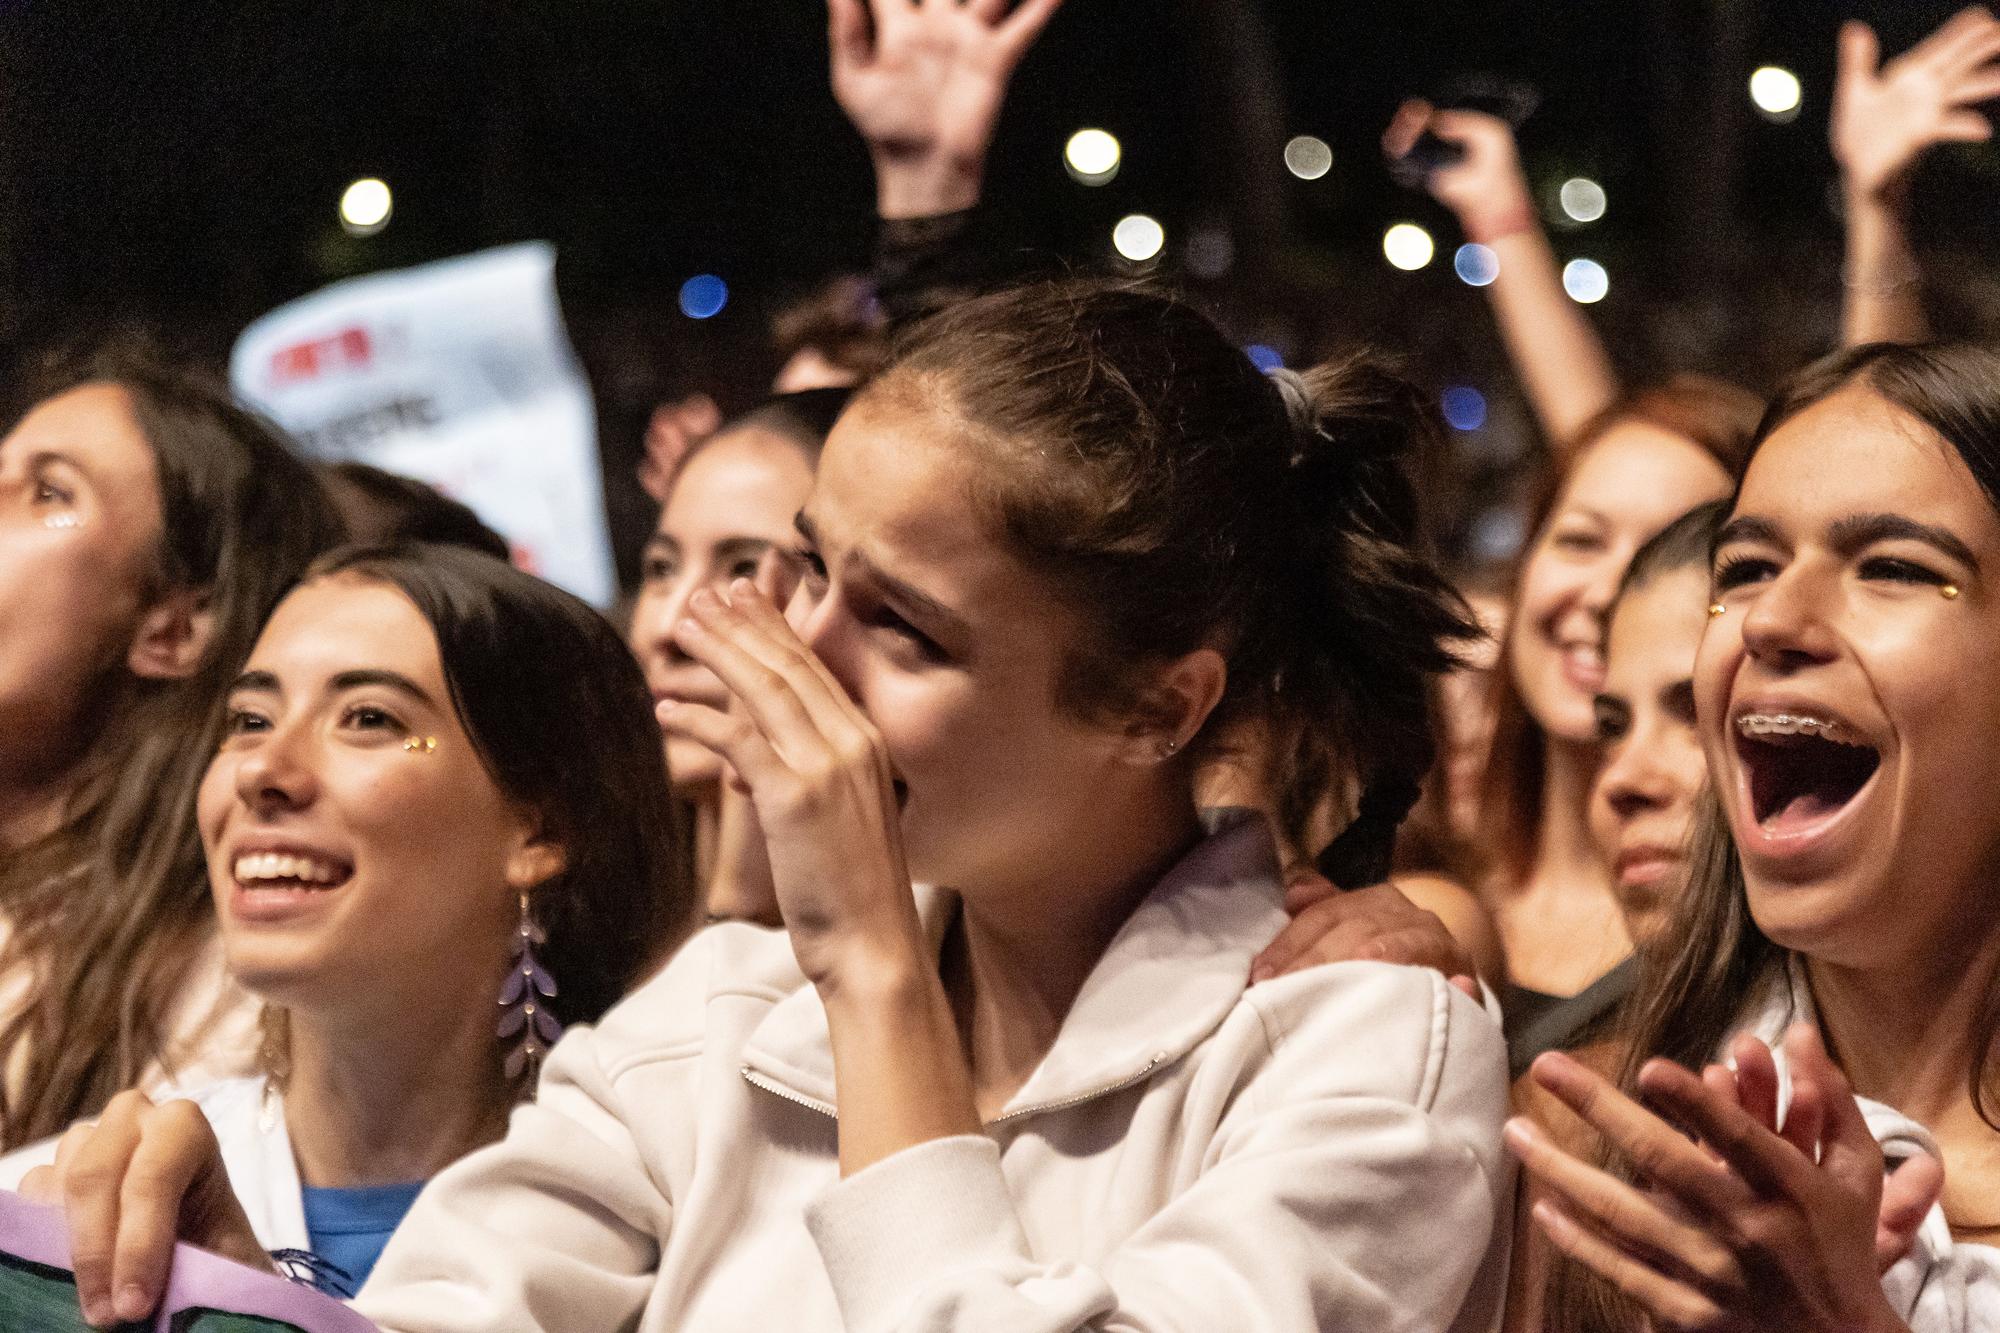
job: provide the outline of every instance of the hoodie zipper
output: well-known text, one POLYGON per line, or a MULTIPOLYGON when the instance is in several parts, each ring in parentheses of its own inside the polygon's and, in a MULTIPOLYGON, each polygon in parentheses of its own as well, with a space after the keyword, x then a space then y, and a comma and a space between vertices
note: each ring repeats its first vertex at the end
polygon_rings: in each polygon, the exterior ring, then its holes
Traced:
MULTIPOLYGON (((1141 1069, 1119 1080, 1067 1098, 1034 1104, 1008 1112, 986 1123, 989 1128, 1031 1115, 1063 1110, 1124 1090, 1144 1081, 1167 1060, 1167 1053, 1161 1052, 1153 1055, 1141 1069)), ((752 1084, 785 1100, 837 1119, 837 1111, 833 1106, 791 1091, 755 1071, 746 1064, 740 1067, 743 1078, 752 1084)))

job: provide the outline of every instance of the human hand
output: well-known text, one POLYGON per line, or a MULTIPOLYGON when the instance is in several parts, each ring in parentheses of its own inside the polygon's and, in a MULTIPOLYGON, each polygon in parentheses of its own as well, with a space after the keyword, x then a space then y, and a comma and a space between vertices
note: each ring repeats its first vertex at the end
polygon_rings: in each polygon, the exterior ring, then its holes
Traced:
POLYGON ((1009 12, 1009 0, 828 0, 832 87, 837 101, 865 140, 875 163, 883 217, 925 216, 961 210, 977 203, 987 154, 1011 75, 1063 0, 1023 0, 1009 12))
POLYGON ((1700 1145, 1569 1057, 1545 1054, 1531 1070, 1535 1081, 1593 1126, 1649 1185, 1644 1191, 1572 1156, 1525 1118, 1509 1121, 1506 1141, 1538 1183, 1555 1197, 1537 1203, 1533 1215, 1553 1246, 1632 1297, 1663 1329, 1737 1333, 1780 1327, 1805 1333, 1908 1333, 1880 1289, 1880 1228, 1885 1194, 1920 1195, 1916 1179, 1936 1171, 1936 1164, 1905 1163, 1885 1191, 1882 1156, 1845 1081, 1812 1028, 1799 1025, 1785 1037, 1795 1086, 1786 1134, 1774 1133, 1745 1102, 1762 1103, 1762 1088, 1725 1092, 1713 1072, 1698 1076, 1666 1060, 1653 1060, 1640 1073, 1642 1095, 1701 1137, 1700 1145))
POLYGON ((1378 961, 1432 968, 1448 976, 1453 984, 1477 1002, 1481 997, 1472 961, 1435 914, 1417 907, 1390 882, 1344 892, 1315 872, 1294 877, 1287 889, 1286 908, 1293 918, 1253 961, 1251 979, 1253 983, 1323 963, 1346 961, 1378 961))
POLYGON ((1840 33, 1838 70, 1831 123, 1831 143, 1850 199, 1880 200, 1901 190, 1922 153, 1939 142, 1984 142, 1994 133, 1990 120, 1972 106, 2000 95, 2000 23, 1983 5, 1966 8, 1913 48, 1879 68, 1879 42, 1873 30, 1857 20, 1845 24, 1840 33))
POLYGON ((708 394, 697 392, 675 401, 658 405, 650 418, 644 437, 644 452, 636 474, 642 487, 657 503, 665 504, 680 466, 695 445, 718 428, 721 423, 720 410, 708 394))
POLYGON ((675 636, 684 650, 716 674, 735 696, 731 711, 669 700, 658 708, 662 727, 708 748, 729 764, 745 787, 765 835, 776 902, 803 972, 827 996, 880 967, 916 967, 925 950, 901 843, 899 808, 889 758, 879 732, 752 582, 738 579, 723 593, 709 588, 696 593, 675 636))
POLYGON ((1423 100, 1409 100, 1400 107, 1383 137, 1384 152, 1393 160, 1407 156, 1426 130, 1463 150, 1462 159, 1428 173, 1425 184, 1431 194, 1453 211, 1468 239, 1481 244, 1537 226, 1535 210, 1520 163, 1513 131, 1506 121, 1486 113, 1458 110, 1440 110, 1423 100))
POLYGON ((202 1112, 191 1102, 177 1099, 156 1104, 137 1091, 115 1096, 95 1124, 79 1124, 62 1136, 54 1165, 35 1168, 23 1180, 20 1192, 30 1199, 66 1208, 73 1271, 85 1319, 96 1328, 137 1321, 151 1314, 164 1296, 175 1242, 183 1241, 266 1272, 272 1267, 229 1183, 215 1136, 202 1112))

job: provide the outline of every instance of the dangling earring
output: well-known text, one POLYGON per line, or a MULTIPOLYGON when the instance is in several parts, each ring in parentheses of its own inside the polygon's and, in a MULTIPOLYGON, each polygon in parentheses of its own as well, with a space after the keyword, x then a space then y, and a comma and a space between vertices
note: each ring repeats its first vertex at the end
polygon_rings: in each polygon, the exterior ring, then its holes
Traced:
POLYGON ((520 896, 521 918, 514 942, 515 963, 501 989, 498 1002, 504 1012, 497 1025, 497 1036, 504 1041, 520 1034, 520 1043, 505 1059, 504 1072, 507 1079, 534 1078, 547 1051, 561 1037, 562 1027, 544 1003, 557 995, 556 982, 534 957, 533 946, 546 943, 546 932, 533 918, 526 891, 520 896))

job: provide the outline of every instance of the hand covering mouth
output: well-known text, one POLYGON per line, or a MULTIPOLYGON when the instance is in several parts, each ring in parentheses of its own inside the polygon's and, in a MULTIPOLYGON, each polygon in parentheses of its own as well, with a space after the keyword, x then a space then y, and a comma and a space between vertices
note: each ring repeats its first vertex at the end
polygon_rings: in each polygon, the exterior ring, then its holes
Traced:
POLYGON ((1851 728, 1824 715, 1795 711, 1746 711, 1735 718, 1735 747, 1747 775, 1754 819, 1768 832, 1778 833, 1825 818, 1849 805, 1880 766, 1880 751, 1863 741, 1851 728))

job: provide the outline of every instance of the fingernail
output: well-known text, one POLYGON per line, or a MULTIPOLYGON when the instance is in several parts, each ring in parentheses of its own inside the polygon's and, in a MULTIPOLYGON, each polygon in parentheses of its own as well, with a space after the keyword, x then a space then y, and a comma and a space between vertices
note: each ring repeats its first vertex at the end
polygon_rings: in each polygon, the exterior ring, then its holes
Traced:
POLYGON ((1535 1203, 1532 1210, 1534 1217, 1553 1235, 1560 1237, 1568 1237, 1574 1229, 1569 1219, 1549 1201, 1545 1199, 1535 1203))
POLYGON ((673 699, 663 699, 656 702, 655 713, 657 718, 663 718, 680 706, 680 701, 673 699))
POLYGON ((1523 1155, 1532 1147, 1534 1140, 1533 1129, 1520 1117, 1512 1117, 1503 1125, 1503 1140, 1507 1147, 1518 1155, 1523 1155))
POLYGON ((150 1311, 151 1305, 147 1292, 137 1284, 128 1283, 120 1287, 116 1295, 115 1304, 116 1315, 119 1320, 129 1322, 141 1320, 150 1311))
POLYGON ((756 590, 754 580, 739 577, 730 584, 730 593, 732 598, 753 594, 756 590))
POLYGON ((113 1324, 116 1318, 115 1314, 102 1301, 86 1300, 82 1306, 83 1316, 86 1323, 96 1328, 106 1328, 113 1324))

